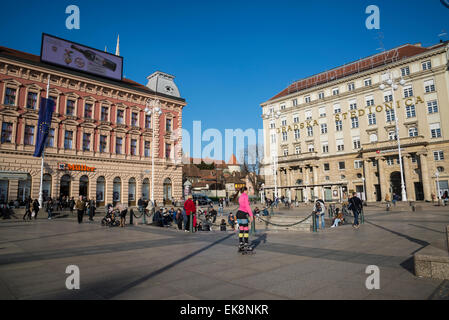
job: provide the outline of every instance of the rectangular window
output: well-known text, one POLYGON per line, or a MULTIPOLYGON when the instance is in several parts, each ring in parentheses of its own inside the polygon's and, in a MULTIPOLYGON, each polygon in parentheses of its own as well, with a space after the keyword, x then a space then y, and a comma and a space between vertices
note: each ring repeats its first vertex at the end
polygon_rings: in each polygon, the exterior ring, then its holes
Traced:
POLYGON ((313 135, 313 128, 314 127, 311 126, 307 127, 307 133, 309 137, 312 137, 313 135))
POLYGON ((146 129, 150 129, 151 127, 151 115, 146 115, 145 118, 145 127, 146 129))
POLYGON ((357 110, 357 103, 355 102, 351 102, 350 105, 350 109, 351 111, 356 110, 357 110))
POLYGON ((294 131, 294 135, 296 140, 300 139, 300 130, 299 129, 295 129, 294 131))
POLYGON ((353 83, 349 83, 348 86, 348 91, 352 91, 355 90, 355 84, 353 83))
POLYGON ((288 149, 284 149, 283 151, 283 155, 286 156, 288 156, 288 149))
POLYGON ((345 162, 343 161, 341 162, 339 162, 339 169, 341 170, 345 170, 345 162))
POLYGON ((27 125, 25 126, 24 143, 26 145, 33 145, 34 143, 34 131, 35 127, 33 126, 27 125))
POLYGON ((46 143, 46 147, 54 147, 54 142, 55 130, 54 128, 50 128, 49 131, 49 133, 47 137, 46 143))
POLYGON ((138 127, 138 114, 134 112, 132 112, 131 117, 131 126, 134 127, 138 127))
POLYGON ((99 149, 100 153, 104 153, 106 152, 107 144, 107 136, 103 135, 100 135, 100 140, 99 149))
POLYGON ((300 146, 296 146, 295 149, 295 154, 298 155, 301 153, 301 147, 300 146))
POLYGON ((285 119, 284 118, 281 122, 281 126, 287 126, 287 120, 285 119))
POLYGON ((324 99, 325 95, 324 96, 324 92, 321 92, 318 94, 319 98, 320 99, 324 99))
POLYGON ((286 106, 285 105, 281 105, 280 108, 281 110, 285 110, 286 108, 286 106))
POLYGON ((307 110, 305 113, 305 116, 306 120, 312 120, 312 112, 311 110, 307 110))
POLYGON ((367 97, 366 96, 365 102, 366 100, 366 105, 367 107, 374 106, 374 98, 371 96, 367 97))
POLYGON ((85 105, 84 114, 84 118, 90 118, 91 120, 92 116, 93 105, 89 103, 86 103, 85 105))
POLYGON ((323 144, 322 147, 322 152, 325 153, 329 153, 329 147, 327 143, 325 144, 323 144))
POLYGON ((396 132, 394 131, 390 131, 389 130, 388 135, 390 141, 395 140, 396 140, 396 132))
POLYGON ((391 122, 395 121, 395 114, 393 109, 386 109, 386 120, 387 122, 391 122))
POLYGON ((327 124, 321 124, 321 134, 327 134, 328 132, 327 124))
POLYGON ((12 136, 13 124, 11 123, 3 122, 2 124, 1 143, 11 143, 12 141, 12 136))
POLYGON ((122 110, 118 109, 117 112, 117 124, 124 124, 124 110, 122 110))
POLYGON ((319 116, 322 117, 326 117, 326 109, 325 107, 321 107, 320 109, 319 107, 319 116))
POLYGON ((72 149, 73 135, 73 131, 65 131, 64 142, 64 149, 68 149, 66 150, 72 149))
POLYGON ((432 68, 431 61, 429 60, 427 61, 426 61, 422 63, 422 67, 423 71, 428 70, 430 70, 432 68))
POLYGON ((131 155, 134 156, 137 154, 137 140, 135 139, 131 139, 131 155))
POLYGON ((392 102, 393 100, 393 96, 391 92, 386 92, 388 93, 384 93, 384 101, 387 102, 392 102))
POLYGON ((364 85, 367 86, 371 86, 372 84, 372 80, 370 79, 365 79, 364 81, 364 85))
POLYGON ((309 145, 308 146, 308 152, 313 153, 311 152, 315 152, 314 147, 314 146, 315 145, 311 144, 309 145))
POLYGON ((406 98, 413 97, 413 89, 410 85, 409 87, 404 88, 404 98, 406 98))
POLYGON ((151 151, 151 146, 149 141, 145 141, 144 149, 144 153, 145 157, 150 157, 151 151))
POLYGON ((412 118, 416 117, 416 110, 415 105, 410 105, 412 106, 406 106, 406 117, 408 118, 412 118))
POLYGON ((277 128, 276 127, 275 123, 273 122, 270 123, 270 128, 273 129, 277 128))
POLYGON ((410 69, 407 65, 407 67, 401 68, 401 74, 403 77, 406 76, 410 75, 410 69))
POLYGON ((282 134, 283 138, 283 141, 287 141, 288 139, 288 133, 287 132, 283 132, 282 134))
POLYGON ((341 109, 340 105, 334 105, 334 114, 338 114, 341 113, 341 109))
POLYGON ((299 123, 299 116, 297 115, 295 115, 293 119, 294 124, 295 123, 299 123))
POLYGON ((411 127, 413 128, 409 128, 408 133, 409 131, 409 137, 414 137, 418 136, 418 129, 415 127, 411 127))
POLYGON ((83 133, 83 151, 90 151, 91 139, 91 134, 89 133, 83 133))
POLYGON ((294 107, 298 105, 298 100, 297 99, 293 99, 292 102, 292 104, 294 107))
POLYGON ((354 167, 355 169, 359 169, 363 168, 363 161, 361 160, 355 160, 354 163, 354 167))
POLYGON ((337 120, 339 121, 335 121, 336 129, 336 131, 342 131, 343 129, 342 124, 342 120, 337 120))
POLYGON ((75 101, 73 100, 67 100, 66 109, 66 114, 69 116, 75 116, 75 101))
POLYGON ((440 124, 438 123, 434 124, 432 124, 430 125, 431 133, 431 137, 434 138, 439 138, 443 135, 441 135, 441 131, 440 124))
POLYGON ((436 161, 440 161, 444 160, 444 152, 440 150, 441 151, 435 151, 433 152, 434 156, 434 160, 436 161))
POLYGON ((368 114, 368 121, 369 125, 375 125, 377 123, 376 118, 376 114, 374 113, 370 113, 372 114, 368 114))
POLYGON ((101 121, 108 121, 109 117, 109 107, 105 106, 102 106, 101 109, 101 121))
POLYGON ((438 113, 438 104, 436 100, 432 101, 427 102, 427 103, 428 112, 429 114, 438 113))
POLYGON ((424 82, 425 90, 426 93, 432 92, 436 91, 435 90, 434 80, 431 80, 424 82))
POLYGON ((359 121, 358 117, 354 117, 352 118, 351 119, 351 124, 352 128, 359 128, 359 121))
POLYGON ((337 151, 344 151, 344 143, 343 139, 338 139, 337 141, 336 139, 337 151))
POLYGON ((171 155, 171 145, 167 143, 165 145, 165 157, 166 159, 170 159, 171 155))
POLYGON ((310 103, 311 102, 311 98, 312 97, 308 96, 306 97, 305 98, 305 103, 310 103))
POLYGON ((354 137, 353 140, 353 149, 355 149, 356 150, 361 148, 361 144, 360 137, 354 137))
POLYGON ((332 91, 333 96, 334 95, 338 95, 339 93, 339 89, 338 88, 334 88, 332 91))
POLYGON ((28 92, 27 101, 27 108, 29 109, 36 110, 37 106, 37 96, 38 94, 34 92, 28 92))
POLYGON ((324 163, 324 171, 330 171, 330 164, 328 163, 324 163))
POLYGON ((7 105, 15 105, 17 89, 7 87, 5 93, 4 104, 7 105))
POLYGON ((122 145, 123 139, 120 137, 116 137, 116 154, 122 154, 122 145))

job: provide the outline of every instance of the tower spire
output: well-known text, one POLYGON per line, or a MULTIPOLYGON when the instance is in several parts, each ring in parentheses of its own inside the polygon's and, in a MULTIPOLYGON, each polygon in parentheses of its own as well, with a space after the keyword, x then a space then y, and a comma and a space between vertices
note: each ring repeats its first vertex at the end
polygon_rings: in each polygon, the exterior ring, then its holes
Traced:
POLYGON ((120 52, 119 43, 120 39, 119 41, 119 36, 118 34, 116 49, 115 55, 118 56, 120 56, 120 52))

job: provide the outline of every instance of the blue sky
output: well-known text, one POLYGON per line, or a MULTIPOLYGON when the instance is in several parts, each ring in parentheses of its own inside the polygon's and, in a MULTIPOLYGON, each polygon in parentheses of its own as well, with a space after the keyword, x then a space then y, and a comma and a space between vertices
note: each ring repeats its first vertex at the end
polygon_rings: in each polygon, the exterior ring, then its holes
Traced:
POLYGON ((406 43, 420 42, 424 45, 436 44, 443 29, 449 33, 449 10, 437 0, 417 1, 381 0, 311 1, 252 1, 225 1, 175 0, 171 1, 59 0, 28 1, 22 0, 19 6, 17 1, 2 1, 2 18, 0 22, 0 45, 36 54, 40 54, 41 32, 47 33, 103 50, 106 45, 109 52, 114 52, 117 34, 120 34, 120 52, 124 59, 124 76, 146 85, 146 77, 157 70, 175 75, 177 85, 188 104, 184 113, 184 127, 191 132, 193 120, 202 120, 202 129, 215 128, 223 132, 225 128, 257 129, 262 127, 260 104, 284 89, 291 82, 376 53, 379 47, 378 32, 382 32, 386 49, 406 43), (65 8, 72 4, 79 6, 81 13, 81 30, 66 30, 65 25, 65 8), (373 4, 381 8, 380 30, 367 30, 365 26, 365 8, 373 4))

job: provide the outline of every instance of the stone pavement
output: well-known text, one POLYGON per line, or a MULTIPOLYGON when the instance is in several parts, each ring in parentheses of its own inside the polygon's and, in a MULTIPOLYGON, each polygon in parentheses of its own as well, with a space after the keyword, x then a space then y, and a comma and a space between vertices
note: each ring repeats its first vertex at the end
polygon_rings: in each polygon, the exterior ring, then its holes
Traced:
POLYGON ((0 225, 0 299, 180 299, 184 300, 231 299, 259 300, 298 299, 449 299, 449 282, 416 278, 413 273, 413 253, 430 244, 441 248, 446 245, 444 240, 445 228, 449 223, 449 209, 429 207, 425 212, 384 212, 378 208, 366 208, 366 223, 356 231, 349 225, 316 233, 268 232, 259 231, 252 239, 258 253, 252 256, 237 255, 237 234, 232 232, 201 232, 193 234, 148 226, 128 226, 124 228, 109 228, 100 226, 101 215, 96 217, 96 222, 78 225, 73 217, 25 222, 17 220, 3 221, 0 225), (67 265, 76 265, 80 268, 81 290, 67 290, 64 285, 68 276, 65 272, 67 265), (365 284, 368 275, 365 271, 370 264, 380 267, 380 290, 367 290, 365 284))

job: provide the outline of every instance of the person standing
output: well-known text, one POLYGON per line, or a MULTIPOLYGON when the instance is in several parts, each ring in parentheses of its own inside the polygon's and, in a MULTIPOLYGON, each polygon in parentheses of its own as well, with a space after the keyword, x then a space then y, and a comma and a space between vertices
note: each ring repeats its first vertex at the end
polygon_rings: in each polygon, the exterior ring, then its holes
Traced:
POLYGON ((218 208, 218 212, 220 217, 223 216, 224 207, 223 204, 223 199, 220 199, 219 201, 218 208))
POLYGON ((47 200, 46 204, 46 208, 48 215, 48 220, 51 220, 52 219, 52 215, 54 208, 54 203, 51 197, 47 200))
POLYGON ((357 197, 357 193, 353 192, 353 197, 349 199, 349 205, 348 209, 352 210, 354 215, 354 222, 353 227, 357 229, 359 228, 359 223, 358 218, 363 206, 363 204, 361 200, 357 197))
POLYGON ((116 204, 116 209, 119 213, 120 217, 120 227, 125 227, 126 221, 126 217, 128 209, 120 202, 116 204))
POLYGON ((84 200, 83 201, 83 196, 79 196, 79 199, 76 201, 75 206, 76 210, 77 210, 78 222, 80 225, 83 221, 83 218, 86 206, 86 204, 84 200))
POLYGON ((325 230, 325 218, 324 220, 325 213, 325 209, 324 205, 321 201, 317 200, 315 203, 314 211, 316 215, 316 221, 317 229, 320 229, 320 219, 321 221, 321 229, 325 230))
POLYGON ((241 195, 239 198, 239 208, 236 214, 236 216, 239 226, 239 250, 246 250, 250 251, 253 249, 249 245, 249 223, 253 221, 253 214, 250 205, 248 197, 248 191, 247 187, 243 187, 240 191, 241 195))
POLYGON ((95 206, 95 202, 92 198, 90 201, 89 199, 88 205, 88 209, 89 219, 90 221, 94 221, 93 218, 95 214, 96 207, 95 206))
POLYGON ((75 207, 76 202, 75 201, 73 197, 72 197, 69 202, 69 206, 71 215, 73 214, 73 211, 75 207))
POLYGON ((183 214, 181 209, 177 209, 176 216, 176 221, 178 228, 178 230, 182 230, 183 218, 183 214))
POLYGON ((35 213, 34 218, 36 221, 38 214, 38 213, 40 209, 39 203, 37 199, 35 199, 32 204, 32 209, 34 212, 35 213))
MULTIPOLYGON (((186 220, 185 230, 186 232, 190 232, 190 219, 193 219, 193 215, 196 211, 196 207, 195 204, 192 199, 193 199, 192 195, 188 195, 188 199, 187 200, 184 204, 184 208, 186 215, 187 219, 186 220)), ((195 223, 195 221, 192 222, 195 223)), ((196 226, 194 225, 193 225, 194 227, 196 226)))

